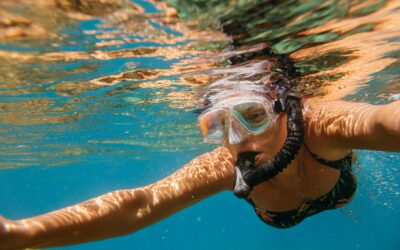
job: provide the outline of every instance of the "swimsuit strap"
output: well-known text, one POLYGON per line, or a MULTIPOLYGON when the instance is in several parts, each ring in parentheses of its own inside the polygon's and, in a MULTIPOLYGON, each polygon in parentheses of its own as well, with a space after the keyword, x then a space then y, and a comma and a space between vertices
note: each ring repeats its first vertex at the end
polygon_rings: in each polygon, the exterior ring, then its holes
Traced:
POLYGON ((310 150, 306 144, 304 142, 304 145, 307 150, 313 158, 313 159, 322 164, 330 167, 335 169, 342 170, 344 166, 345 167, 349 165, 351 165, 353 157, 353 152, 351 152, 341 159, 332 161, 333 160, 327 160, 310 151, 310 150), (349 164, 345 164, 346 162, 351 163, 349 164))

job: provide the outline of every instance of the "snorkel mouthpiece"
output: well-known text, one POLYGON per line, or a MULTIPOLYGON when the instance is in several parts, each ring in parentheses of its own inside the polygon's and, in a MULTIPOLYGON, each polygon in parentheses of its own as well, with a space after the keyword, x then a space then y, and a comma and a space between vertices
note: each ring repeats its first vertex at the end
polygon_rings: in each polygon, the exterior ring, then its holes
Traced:
POLYGON ((250 151, 246 154, 239 154, 235 169, 236 171, 236 177, 234 191, 236 196, 240 198, 247 198, 254 186, 255 186, 272 178, 285 169, 297 155, 304 141, 304 124, 301 106, 301 98, 295 91, 288 90, 281 94, 280 102, 282 102, 276 106, 280 106, 281 110, 287 113, 287 137, 280 151, 270 160, 268 160, 259 166, 254 167, 254 161, 253 156, 250 151))
POLYGON ((243 152, 238 155, 238 157, 235 168, 235 184, 234 191, 235 195, 239 198, 247 197, 253 188, 249 187, 243 178, 242 172, 243 173, 250 171, 254 168, 255 162, 255 158, 257 154, 256 152, 243 152))

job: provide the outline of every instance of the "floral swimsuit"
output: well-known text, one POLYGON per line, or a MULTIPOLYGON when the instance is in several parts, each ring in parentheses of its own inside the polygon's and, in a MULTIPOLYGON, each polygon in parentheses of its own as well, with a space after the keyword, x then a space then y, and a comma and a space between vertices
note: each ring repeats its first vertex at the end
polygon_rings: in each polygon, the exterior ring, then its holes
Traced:
POLYGON ((340 170, 340 176, 338 181, 334 187, 327 193, 321 197, 310 202, 304 202, 298 209, 281 212, 269 211, 259 207, 250 199, 246 200, 254 207, 255 211, 260 218, 262 220, 267 224, 277 228, 287 228, 298 224, 307 217, 318 213, 322 211, 341 207, 351 200, 356 190, 357 182, 353 172, 352 166, 354 161, 354 155, 352 152, 342 159, 334 161, 329 161, 322 158, 311 152, 310 151, 311 156, 317 161, 327 166, 340 170))

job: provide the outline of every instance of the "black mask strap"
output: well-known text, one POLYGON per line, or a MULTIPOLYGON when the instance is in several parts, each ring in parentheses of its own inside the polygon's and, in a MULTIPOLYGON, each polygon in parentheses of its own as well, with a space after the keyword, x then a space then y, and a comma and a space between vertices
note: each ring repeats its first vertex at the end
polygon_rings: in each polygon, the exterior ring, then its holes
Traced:
POLYGON ((254 167, 254 159, 256 155, 255 153, 251 154, 249 152, 238 155, 238 160, 235 167, 236 173, 234 193, 240 198, 247 198, 253 187, 272 178, 282 171, 288 166, 298 153, 304 141, 304 124, 301 105, 301 97, 296 93, 290 90, 282 93, 281 97, 277 103, 275 103, 274 107, 279 113, 279 109, 287 113, 287 137, 283 146, 279 152, 270 160, 257 167, 254 167))

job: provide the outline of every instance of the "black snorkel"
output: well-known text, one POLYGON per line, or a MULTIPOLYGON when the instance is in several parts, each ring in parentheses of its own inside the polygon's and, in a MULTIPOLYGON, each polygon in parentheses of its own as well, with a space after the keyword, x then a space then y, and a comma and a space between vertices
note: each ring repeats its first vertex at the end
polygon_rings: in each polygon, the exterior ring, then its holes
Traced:
POLYGON ((238 155, 238 159, 236 163, 235 170, 236 174, 234 192, 237 197, 242 198, 247 198, 254 187, 255 186, 272 178, 277 175, 286 168, 297 155, 304 141, 304 122, 302 113, 301 98, 299 94, 283 84, 278 84, 277 89, 279 99, 275 101, 274 106, 275 113, 286 112, 287 116, 287 137, 280 151, 271 159, 256 167, 254 163, 257 153, 253 152, 245 152, 238 155))

